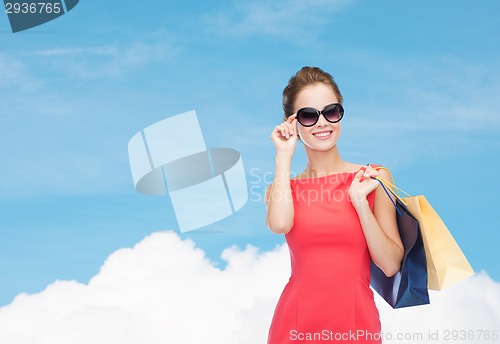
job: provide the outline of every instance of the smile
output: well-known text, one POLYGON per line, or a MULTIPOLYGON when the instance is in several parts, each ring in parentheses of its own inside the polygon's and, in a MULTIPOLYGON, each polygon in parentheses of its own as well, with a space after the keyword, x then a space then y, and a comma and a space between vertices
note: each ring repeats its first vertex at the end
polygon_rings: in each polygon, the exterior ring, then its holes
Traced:
POLYGON ((330 137, 332 133, 332 131, 325 131, 321 132, 315 133, 313 135, 318 138, 324 139, 330 137))

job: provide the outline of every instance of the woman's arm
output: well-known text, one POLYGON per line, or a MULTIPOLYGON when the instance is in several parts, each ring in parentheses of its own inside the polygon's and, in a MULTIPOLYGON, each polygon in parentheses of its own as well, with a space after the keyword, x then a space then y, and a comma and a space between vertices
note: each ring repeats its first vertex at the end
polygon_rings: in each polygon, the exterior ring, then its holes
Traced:
POLYGON ((384 170, 377 171, 368 166, 365 178, 363 171, 357 173, 351 186, 350 193, 352 203, 358 214, 372 260, 384 273, 388 277, 392 276, 399 271, 403 256, 404 250, 399 234, 396 219, 395 208, 379 182, 369 177, 380 175, 383 179, 390 180, 390 176, 388 172, 384 170), (370 208, 366 196, 376 188, 374 207, 373 213, 370 208))
POLYGON ((290 183, 290 164, 287 157, 276 155, 276 168, 273 183, 267 188, 265 200, 267 209, 266 220, 267 227, 273 232, 279 234, 287 234, 293 225, 294 215, 293 201, 292 199, 290 183))
POLYGON ((271 139, 275 145, 276 149, 276 166, 273 183, 266 189, 265 202, 267 210, 266 217, 266 224, 271 231, 278 234, 287 234, 292 227, 294 220, 294 214, 293 203, 290 184, 290 168, 298 136, 296 126, 297 121, 294 114, 281 124, 276 127, 271 134, 271 139))

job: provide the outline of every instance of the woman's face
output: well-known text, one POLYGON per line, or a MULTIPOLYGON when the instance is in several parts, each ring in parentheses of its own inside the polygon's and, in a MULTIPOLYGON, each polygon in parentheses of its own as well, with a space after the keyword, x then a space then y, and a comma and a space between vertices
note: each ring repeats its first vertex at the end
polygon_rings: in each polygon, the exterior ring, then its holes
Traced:
MULTIPOLYGON (((318 120, 312 127, 305 127, 297 122, 297 128, 301 141, 307 146, 312 149, 320 151, 325 151, 329 150, 335 146, 339 137, 341 130, 340 121, 336 123, 332 123, 326 120, 323 115, 320 115, 318 120)), ((300 109, 306 107, 311 107, 321 111, 327 105, 334 103, 338 103, 338 99, 330 86, 322 83, 318 83, 306 87, 299 92, 295 102, 295 113, 300 109)))

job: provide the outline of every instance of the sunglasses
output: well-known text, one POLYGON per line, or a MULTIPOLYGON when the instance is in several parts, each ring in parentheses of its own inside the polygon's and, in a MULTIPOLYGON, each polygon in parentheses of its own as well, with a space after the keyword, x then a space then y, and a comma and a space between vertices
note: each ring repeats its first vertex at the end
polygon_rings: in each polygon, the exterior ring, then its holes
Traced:
POLYGON ((332 123, 336 123, 340 121, 344 114, 344 110, 341 104, 337 103, 333 103, 325 106, 323 110, 319 111, 315 108, 309 107, 302 108, 297 111, 297 115, 296 117, 298 121, 302 126, 307 127, 313 126, 319 119, 319 117, 322 113, 326 120, 332 123))

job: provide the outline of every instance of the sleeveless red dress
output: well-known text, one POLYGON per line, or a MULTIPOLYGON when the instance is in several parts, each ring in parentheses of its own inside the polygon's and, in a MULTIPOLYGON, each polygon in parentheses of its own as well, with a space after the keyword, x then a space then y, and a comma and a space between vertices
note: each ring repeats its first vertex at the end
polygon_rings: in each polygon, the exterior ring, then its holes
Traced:
MULTIPOLYGON (((269 331, 268 344, 323 343, 337 342, 348 343, 381 343, 379 315, 370 286, 370 255, 358 216, 349 199, 348 190, 356 172, 347 172, 322 177, 290 180, 294 207, 294 226, 285 236, 291 256, 291 276, 283 291, 276 307, 269 331)), ((371 209, 373 210, 375 191, 367 197, 371 209)))

